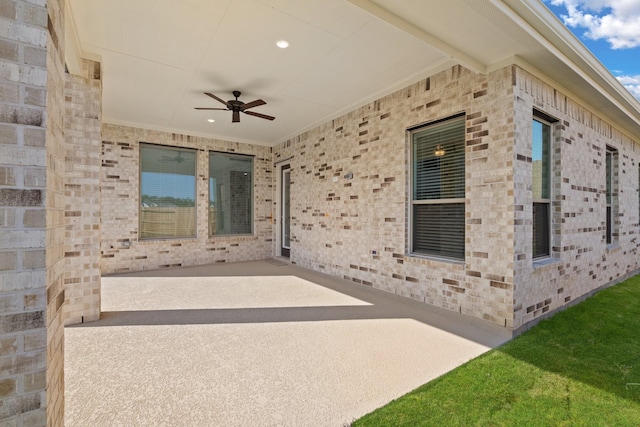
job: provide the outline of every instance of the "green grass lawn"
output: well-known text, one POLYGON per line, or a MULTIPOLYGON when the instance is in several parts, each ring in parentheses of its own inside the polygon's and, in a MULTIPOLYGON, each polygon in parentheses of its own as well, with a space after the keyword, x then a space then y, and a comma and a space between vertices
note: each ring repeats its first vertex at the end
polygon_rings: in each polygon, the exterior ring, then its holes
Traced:
POLYGON ((640 275, 602 291, 581 303, 555 315, 513 340, 430 382, 353 423, 354 427, 373 426, 640 426, 640 275))

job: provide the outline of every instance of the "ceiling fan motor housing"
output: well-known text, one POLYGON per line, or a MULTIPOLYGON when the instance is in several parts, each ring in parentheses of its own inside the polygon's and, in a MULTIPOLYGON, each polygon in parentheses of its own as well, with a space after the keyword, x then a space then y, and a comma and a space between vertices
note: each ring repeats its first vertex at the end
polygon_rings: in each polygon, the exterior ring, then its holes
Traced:
POLYGON ((235 111, 237 108, 238 112, 242 106, 243 104, 244 106, 244 102, 237 100, 229 100, 228 103, 230 106, 232 111, 235 111))

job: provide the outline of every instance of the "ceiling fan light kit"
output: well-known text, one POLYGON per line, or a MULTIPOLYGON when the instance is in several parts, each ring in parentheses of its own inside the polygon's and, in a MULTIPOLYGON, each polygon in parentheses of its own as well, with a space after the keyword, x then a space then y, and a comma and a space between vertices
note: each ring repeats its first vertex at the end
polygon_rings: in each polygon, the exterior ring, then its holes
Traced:
POLYGON ((212 98, 225 105, 226 108, 195 107, 196 110, 215 110, 232 111, 232 122, 236 123, 240 122, 240 114, 241 112, 252 116, 272 121, 275 117, 246 110, 266 104, 265 100, 258 99, 248 103, 243 102, 238 99, 241 95, 241 92, 236 90, 232 92, 236 99, 234 100, 225 101, 213 94, 205 91, 204 94, 212 98))

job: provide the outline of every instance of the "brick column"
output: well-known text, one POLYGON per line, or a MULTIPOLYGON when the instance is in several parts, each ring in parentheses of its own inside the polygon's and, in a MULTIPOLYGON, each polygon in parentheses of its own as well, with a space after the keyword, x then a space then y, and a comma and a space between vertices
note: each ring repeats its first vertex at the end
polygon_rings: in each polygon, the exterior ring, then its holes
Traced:
POLYGON ((63 318, 62 307, 65 299, 64 278, 65 205, 64 194, 65 160, 64 116, 65 112, 64 92, 65 78, 64 53, 64 0, 46 0, 46 7, 48 12, 47 67, 46 174, 46 302, 47 356, 46 395, 47 426, 62 426, 64 422, 64 383, 63 318))
POLYGON ((62 257, 61 244, 64 237, 62 178, 64 171, 64 153, 59 149, 65 145, 62 130, 63 114, 50 106, 62 105, 64 66, 62 60, 62 0, 0 0, 0 424, 22 426, 63 425, 63 360, 61 306, 64 299, 61 277, 62 257))
POLYGON ((78 76, 66 74, 65 101, 66 105, 65 122, 66 155, 65 162, 65 210, 66 236, 64 249, 65 257, 65 295, 64 318, 65 325, 97 320, 100 316, 100 230, 101 207, 100 180, 102 143, 101 138, 101 95, 100 64, 92 61, 82 60, 82 75, 78 76))

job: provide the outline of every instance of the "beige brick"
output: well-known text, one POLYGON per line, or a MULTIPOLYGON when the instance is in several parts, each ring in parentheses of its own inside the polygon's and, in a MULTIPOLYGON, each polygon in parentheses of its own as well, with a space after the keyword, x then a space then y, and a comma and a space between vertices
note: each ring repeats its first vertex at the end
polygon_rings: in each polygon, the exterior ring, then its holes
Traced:
POLYGON ((25 171, 24 175, 25 186, 30 187, 40 188, 45 186, 46 180, 46 170, 43 168, 30 168, 25 171))
POLYGON ((41 67, 46 67, 46 50, 42 48, 32 47, 24 47, 24 60, 25 64, 30 65, 41 67))
POLYGON ((34 5, 24 4, 22 12, 24 22, 30 25, 38 26, 43 28, 47 28, 47 12, 45 7, 34 5))
POLYGON ((4 208, 0 208, 0 228, 12 228, 16 227, 16 210, 10 208, 6 209, 4 208))
POLYGON ((40 291, 35 293, 28 293, 23 296, 24 301, 24 310, 44 309, 46 304, 45 295, 44 291, 40 291))
POLYGON ((46 333, 43 329, 42 331, 32 332, 34 333, 28 333, 24 335, 24 352, 30 352, 35 350, 44 349, 46 348, 46 333))
POLYGON ((20 99, 19 92, 19 87, 17 84, 7 83, 0 82, 0 99, 5 102, 12 103, 18 103, 20 99))
POLYGON ((44 287, 46 280, 46 274, 42 271, 24 271, 20 272, 0 272, 0 289, 3 289, 5 292, 18 291, 29 289, 36 289, 44 287))
POLYGON ((44 389, 45 387, 46 376, 44 370, 34 373, 29 373, 24 375, 24 392, 28 393, 31 392, 44 389))
POLYGON ((5 270, 15 270, 17 266, 17 256, 16 252, 0 252, 0 271, 5 270))
POLYGON ((26 146, 43 147, 45 146, 45 140, 46 134, 43 129, 31 128, 25 128, 24 133, 24 143, 26 146))
POLYGON ((12 0, 0 0, 0 17, 7 18, 13 20, 17 17, 16 10, 17 12, 16 6, 16 2, 12 0))
POLYGON ((29 412, 37 409, 41 407, 41 401, 40 396, 36 393, 31 393, 33 394, 16 396, 4 399, 3 404, 0 408, 0 419, 5 419, 24 412, 29 412))
POLYGON ((28 412, 22 415, 24 426, 32 426, 37 427, 41 426, 44 427, 46 426, 46 412, 44 408, 28 412))
POLYGON ((17 375, 32 371, 44 369, 46 365, 46 358, 44 353, 40 353, 33 355, 19 355, 11 357, 0 358, 0 375, 5 376, 17 375))
MULTIPOLYGON (((18 139, 17 126, 13 125, 3 124, 0 123, 0 144, 18 144, 18 139)), ((5 148, 0 146, 0 150, 5 148)))
POLYGON ((40 149, 28 148, 9 146, 5 146, 0 152, 0 163, 3 164, 22 165, 27 166, 45 166, 46 160, 45 151, 40 149))
POLYGON ((16 336, 5 338, 0 338, 0 356, 3 357, 16 354, 18 351, 18 340, 16 336))
POLYGON ((0 398, 5 398, 8 396, 14 395, 16 392, 16 383, 15 379, 0 379, 0 398))
POLYGON ((42 89, 30 88, 32 87, 25 87, 25 103, 29 105, 44 107, 46 104, 46 91, 42 89))
POLYGON ((32 228, 39 228, 45 226, 46 210, 44 209, 27 209, 24 213, 24 218, 23 222, 25 227, 32 228))
POLYGON ((3 293, 5 294, 0 294, 0 314, 8 313, 17 311, 18 307, 16 294, 3 293))
POLYGON ((45 267, 45 250, 38 250, 36 251, 25 251, 23 254, 23 268, 28 269, 37 269, 45 267))
POLYGON ((16 184, 15 173, 15 168, 11 167, 1 167, 0 165, 0 185, 13 186, 17 185, 16 184))
POLYGON ((0 59, 17 62, 18 60, 18 52, 19 52, 17 43, 9 40, 0 40, 0 59))

